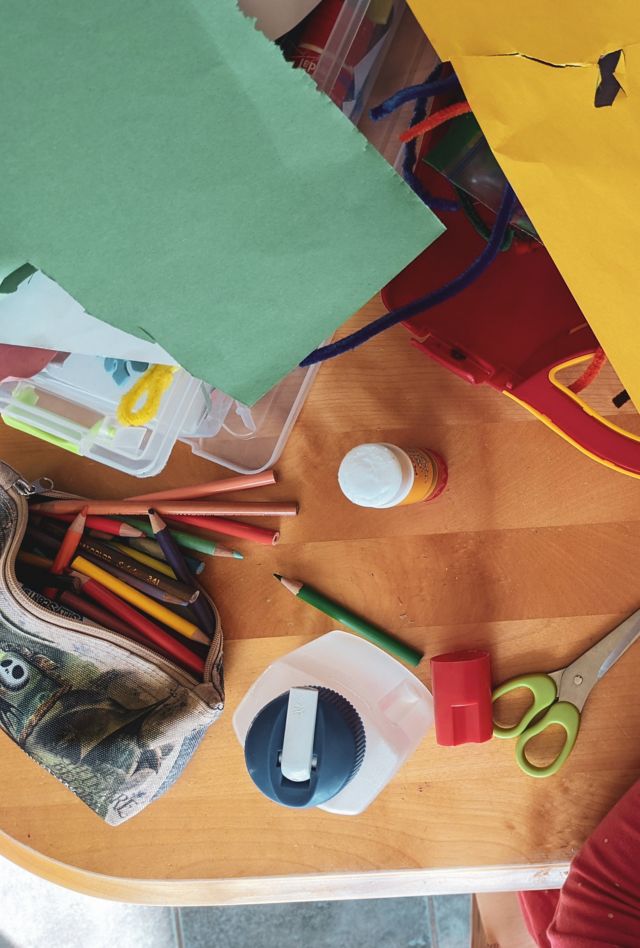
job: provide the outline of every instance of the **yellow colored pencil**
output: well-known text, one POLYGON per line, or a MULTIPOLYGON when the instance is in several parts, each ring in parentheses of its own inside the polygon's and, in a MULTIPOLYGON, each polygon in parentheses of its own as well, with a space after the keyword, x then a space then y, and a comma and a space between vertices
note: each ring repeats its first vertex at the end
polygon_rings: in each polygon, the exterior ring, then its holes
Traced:
POLYGON ((209 645, 209 640, 194 623, 189 622, 157 602, 108 573, 100 567, 81 556, 76 556, 71 565, 73 569, 95 580, 122 599, 146 613, 165 625, 189 639, 209 645))
POLYGON ((125 544, 115 543, 110 543, 118 550, 141 563, 173 579, 177 578, 174 571, 167 563, 152 556, 125 544))

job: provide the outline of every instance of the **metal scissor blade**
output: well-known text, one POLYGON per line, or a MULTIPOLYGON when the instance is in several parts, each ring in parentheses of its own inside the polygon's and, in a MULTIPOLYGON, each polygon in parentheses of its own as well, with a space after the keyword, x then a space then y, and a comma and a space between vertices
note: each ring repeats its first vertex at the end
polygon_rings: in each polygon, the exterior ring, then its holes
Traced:
POLYGON ((638 610, 629 617, 607 636, 602 641, 603 645, 612 635, 611 648, 609 654, 604 658, 597 672, 596 680, 600 680, 636 640, 640 635, 640 610, 638 610))
POLYGON ((640 610, 637 610, 565 669, 559 689, 559 698, 570 702, 582 710, 591 689, 601 679, 640 636, 640 610))

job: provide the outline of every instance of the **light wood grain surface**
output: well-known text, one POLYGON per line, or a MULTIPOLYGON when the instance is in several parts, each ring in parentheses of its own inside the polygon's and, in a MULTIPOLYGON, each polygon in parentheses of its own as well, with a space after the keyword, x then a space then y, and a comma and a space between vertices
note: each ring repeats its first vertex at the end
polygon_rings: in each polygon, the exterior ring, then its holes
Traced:
MULTIPOLYGON (((431 655, 447 650, 481 646, 491 650, 495 681, 520 672, 554 669, 572 658, 640 604, 640 483, 589 461, 500 393, 467 385, 410 348, 405 330, 399 329, 322 368, 278 466, 279 485, 256 492, 256 497, 300 500, 301 516, 282 520, 282 540, 275 548, 244 546, 246 560, 210 560, 204 579, 219 605, 225 631, 226 709, 173 789, 130 823, 111 829, 1 734, 0 852, 35 870, 81 889, 134 901, 213 902, 414 892, 437 884, 438 869, 475 881, 483 866, 489 879, 504 866, 535 866, 543 884, 560 880, 563 867, 600 818, 640 774, 638 682, 640 647, 631 650, 596 688, 587 704, 576 749, 559 775, 545 781, 528 778, 516 767, 512 742, 439 748, 432 733, 365 814, 347 819, 316 810, 293 813, 266 800, 252 787, 231 724, 232 713, 248 687, 273 659, 333 627, 333 622, 290 596, 272 580, 272 571, 310 582, 431 655), (434 448, 446 458, 450 471, 449 488, 435 503, 378 512, 352 507, 337 490, 336 473, 341 456, 353 445, 368 440, 434 448)), ((59 487, 98 497, 122 497, 141 491, 140 482, 2 427, 0 455, 29 477, 51 476, 59 487)), ((163 475, 143 483, 150 490, 209 480, 223 472, 179 445, 163 475)), ((590 396, 598 407, 619 419, 608 398, 618 387, 606 373, 590 396)), ((349 329, 381 311, 375 301, 350 323, 349 329)), ((629 407, 621 415, 637 429, 637 418, 629 407)), ((429 684, 428 660, 416 672, 429 684)))

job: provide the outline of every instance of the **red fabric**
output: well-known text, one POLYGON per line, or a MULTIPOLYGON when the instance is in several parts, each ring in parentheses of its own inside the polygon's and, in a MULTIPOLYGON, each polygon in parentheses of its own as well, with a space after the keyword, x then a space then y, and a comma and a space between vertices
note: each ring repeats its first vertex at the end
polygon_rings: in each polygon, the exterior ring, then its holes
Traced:
POLYGON ((640 939, 640 781, 638 781, 603 820, 574 859, 566 883, 559 892, 520 892, 520 901, 527 927, 540 948, 639 948, 640 939))

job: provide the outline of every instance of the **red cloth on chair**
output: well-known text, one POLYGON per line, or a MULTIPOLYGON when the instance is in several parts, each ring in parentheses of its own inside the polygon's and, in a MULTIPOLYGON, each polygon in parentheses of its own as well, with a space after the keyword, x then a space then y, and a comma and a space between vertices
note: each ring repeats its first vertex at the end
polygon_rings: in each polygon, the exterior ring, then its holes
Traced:
POLYGON ((638 781, 603 820, 573 860, 567 880, 560 891, 520 892, 520 902, 529 931, 541 948, 640 948, 640 781, 638 781))

